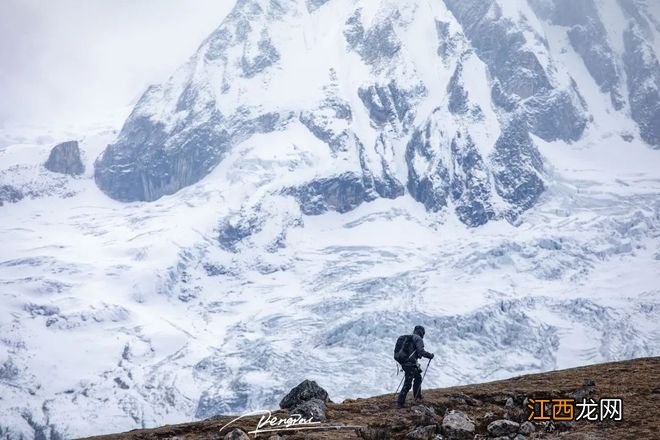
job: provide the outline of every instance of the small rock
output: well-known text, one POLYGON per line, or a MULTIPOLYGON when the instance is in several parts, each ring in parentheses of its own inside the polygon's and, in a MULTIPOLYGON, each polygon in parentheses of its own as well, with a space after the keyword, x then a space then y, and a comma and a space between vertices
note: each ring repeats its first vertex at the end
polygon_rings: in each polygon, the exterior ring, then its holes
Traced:
POLYGON ((556 426, 554 421, 550 420, 543 423, 543 430, 547 433, 553 433, 557 431, 557 426, 556 426))
POLYGON ((455 405, 462 405, 466 404, 465 395, 462 393, 453 393, 448 396, 449 403, 455 405))
POLYGON ((519 433, 526 435, 528 435, 534 432, 535 432, 536 428, 532 422, 526 421, 520 426, 519 433))
POLYGON ((301 403, 289 411, 291 415, 292 414, 299 414, 306 418, 311 418, 315 421, 326 421, 326 410, 327 408, 325 403, 322 399, 314 398, 307 401, 301 403))
POLYGON ((520 427, 520 424, 516 422, 509 420, 502 419, 491 422, 488 426, 487 430, 491 436, 506 436, 517 433, 520 427))
POLYGON ((114 381, 120 388, 125 390, 130 388, 130 386, 124 381, 119 377, 116 377, 115 376, 114 381))
POLYGON ((509 397, 510 398, 507 398, 505 405, 507 407, 512 407, 514 406, 514 402, 513 398, 509 397))
POLYGON ((81 159, 79 146, 77 141, 70 141, 56 145, 51 151, 49 157, 44 166, 50 171, 63 174, 74 175, 78 175, 84 173, 84 166, 81 159))
POLYGON ((407 434, 406 438, 413 440, 432 440, 434 437, 437 429, 437 425, 427 425, 429 426, 419 427, 412 431, 407 434))
POLYGON ((437 416, 437 414, 434 408, 429 406, 423 405, 418 405, 411 407, 411 409, 414 413, 419 413, 428 414, 433 416, 437 416))
POLYGON ((250 440, 249 436, 242 430, 238 428, 235 428, 224 436, 223 440, 250 440))
POLYGON ((274 434, 276 435, 270 435, 272 436, 268 437, 268 440, 286 440, 286 437, 284 437, 278 434, 274 434))
POLYGON ((583 386, 588 387, 595 387, 595 381, 592 379, 584 379, 583 384, 583 386))
POLYGON ((329 401, 328 393, 314 381, 305 380, 292 389, 280 402, 280 408, 286 409, 290 409, 297 406, 306 401, 313 399, 320 399, 325 403, 329 401))
POLYGON ((628 133, 622 133, 621 136, 622 139, 627 142, 631 142, 634 140, 634 136, 632 134, 628 133))
POLYGON ((411 408, 413 415, 413 419, 416 425, 425 426, 436 424, 439 424, 441 420, 433 407, 422 405, 418 405, 411 408))
POLYGON ((448 440, 472 440, 475 432, 475 424, 469 419, 467 415, 460 411, 451 410, 445 415, 442 424, 442 433, 446 436, 448 440))
POLYGON ((577 401, 581 401, 592 393, 593 389, 592 387, 583 387, 573 392, 568 394, 569 397, 574 399, 577 401))

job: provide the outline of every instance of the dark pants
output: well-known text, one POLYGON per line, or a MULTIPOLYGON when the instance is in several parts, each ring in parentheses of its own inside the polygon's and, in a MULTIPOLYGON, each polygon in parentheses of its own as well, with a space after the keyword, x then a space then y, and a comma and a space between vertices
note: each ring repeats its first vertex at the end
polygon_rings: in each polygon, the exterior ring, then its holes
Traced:
POLYGON ((403 369, 405 376, 402 389, 398 397, 398 401, 399 405, 403 405, 405 401, 407 393, 409 392, 412 386, 413 392, 414 399, 422 399, 421 390, 421 386, 422 378, 421 374, 422 370, 418 365, 404 365, 403 369))

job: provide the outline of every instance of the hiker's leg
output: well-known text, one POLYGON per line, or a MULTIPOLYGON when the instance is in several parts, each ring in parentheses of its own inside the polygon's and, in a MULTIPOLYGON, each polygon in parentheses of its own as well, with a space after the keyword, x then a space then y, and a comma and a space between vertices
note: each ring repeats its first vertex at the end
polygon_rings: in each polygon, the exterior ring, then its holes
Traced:
POLYGON ((421 369, 418 367, 416 367, 413 372, 413 395, 415 399, 422 399, 421 388, 422 377, 421 373, 421 369))
POLYGON ((410 368, 404 368, 405 377, 404 380, 403 385, 398 397, 398 403, 401 407, 404 404, 407 394, 410 390, 412 386, 413 380, 414 375, 410 368))

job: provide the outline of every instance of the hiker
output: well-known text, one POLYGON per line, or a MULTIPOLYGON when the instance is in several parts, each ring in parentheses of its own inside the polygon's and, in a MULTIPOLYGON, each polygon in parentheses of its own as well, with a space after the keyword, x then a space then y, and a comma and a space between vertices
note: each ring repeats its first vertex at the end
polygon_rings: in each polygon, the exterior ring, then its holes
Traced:
POLYGON ((415 401, 422 401, 421 389, 422 375, 422 369, 419 364, 418 359, 424 357, 432 360, 435 355, 424 350, 423 338, 425 334, 424 326, 418 325, 414 328, 413 334, 400 336, 396 343, 394 355, 395 359, 401 366, 404 372, 405 376, 402 389, 398 397, 397 404, 399 408, 403 408, 406 397, 412 386, 415 401))

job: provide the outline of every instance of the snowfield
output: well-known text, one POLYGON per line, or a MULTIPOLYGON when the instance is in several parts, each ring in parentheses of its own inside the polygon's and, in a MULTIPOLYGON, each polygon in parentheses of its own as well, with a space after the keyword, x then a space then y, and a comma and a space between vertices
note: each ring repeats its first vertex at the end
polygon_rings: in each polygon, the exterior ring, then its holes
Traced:
MULTIPOLYGON (((426 345, 437 355, 426 379, 427 388, 497 379, 525 373, 660 354, 660 333, 656 318, 660 299, 660 185, 655 152, 644 145, 592 141, 577 145, 545 145, 542 151, 554 166, 544 200, 515 227, 503 220, 470 229, 452 217, 439 218, 408 197, 367 203, 348 213, 304 216, 290 196, 278 198, 263 206, 242 207, 252 190, 243 179, 232 179, 237 168, 258 168, 267 173, 271 161, 253 158, 250 148, 229 167, 220 167, 201 183, 155 202, 123 204, 103 196, 90 177, 66 178, 57 193, 2 206, 0 265, 2 386, 0 426, 12 435, 57 432, 65 438, 153 426, 277 405, 284 392, 304 378, 317 379, 335 400, 392 392, 398 382, 390 352, 393 339, 419 321, 427 327, 426 345), (219 241, 219 226, 224 220, 241 225, 251 220, 264 223, 259 232, 234 243, 219 241)), ((33 144, 3 148, 0 159, 3 164, 26 149, 35 160, 46 157, 51 144, 33 144)), ((42 171, 30 178, 35 185, 50 174, 24 156, 21 169, 42 171)), ((88 135, 81 148, 96 151, 106 135, 88 135)))
MULTIPOLYGON (((566 35, 566 25, 543 21, 526 2, 507 2, 507 8, 491 7, 486 18, 514 20, 548 78, 542 97, 552 105, 559 101, 586 123, 582 130, 553 136, 539 118, 536 95, 520 100, 527 87, 518 88, 509 110, 492 102, 495 66, 491 64, 473 29, 454 0, 433 7, 422 1, 397 9, 397 2, 363 2, 358 19, 349 0, 282 1, 288 12, 266 14, 243 29, 239 6, 261 2, 240 0, 232 24, 245 32, 246 45, 214 47, 227 36, 222 27, 166 84, 148 90, 122 129, 122 120, 72 130, 55 127, 2 127, 0 135, 0 438, 59 439, 123 431, 276 406, 289 389, 304 379, 315 379, 335 401, 393 392, 399 381, 391 352, 396 338, 419 324, 426 326, 425 347, 436 354, 423 386, 436 387, 479 382, 594 363, 660 355, 660 151, 643 139, 626 97, 618 110, 614 95, 628 96, 623 65, 609 90, 598 86, 566 35), (42 166, 55 142, 79 139, 86 173, 76 177, 49 172, 42 166), (168 180, 171 169, 189 171, 184 149, 203 135, 227 140, 225 151, 211 151, 200 175, 168 180), (521 151, 502 157, 497 143, 520 114, 530 119, 521 151), (396 36, 400 50, 387 59, 370 60, 369 38, 380 41, 376 53, 388 52, 379 32, 396 36), (346 17, 369 24, 352 50, 346 49, 346 17), (126 179, 142 182, 146 201, 120 202, 126 179), (181 152, 168 171, 137 167, 143 154, 165 162, 181 152), (521 201, 508 197, 526 184, 526 179, 542 181, 542 189, 521 201), (131 150, 151 124, 163 132, 143 150, 131 150), (249 130, 235 135, 212 133, 217 110, 229 129, 249 130), (232 57, 246 57, 261 70, 240 71, 232 57), (380 110, 389 104, 400 117, 377 122, 380 110), (256 130, 244 129, 242 116, 259 124, 256 130), (395 75, 398 89, 385 87, 388 75, 395 75), (276 112, 273 125, 258 118, 276 112), (272 43, 278 57, 262 53, 272 43), (314 64, 298 54, 315 53, 314 64)), ((621 9, 596 1, 607 30, 616 62, 623 56, 621 9)), ((660 42, 657 24, 648 31, 660 42)))

